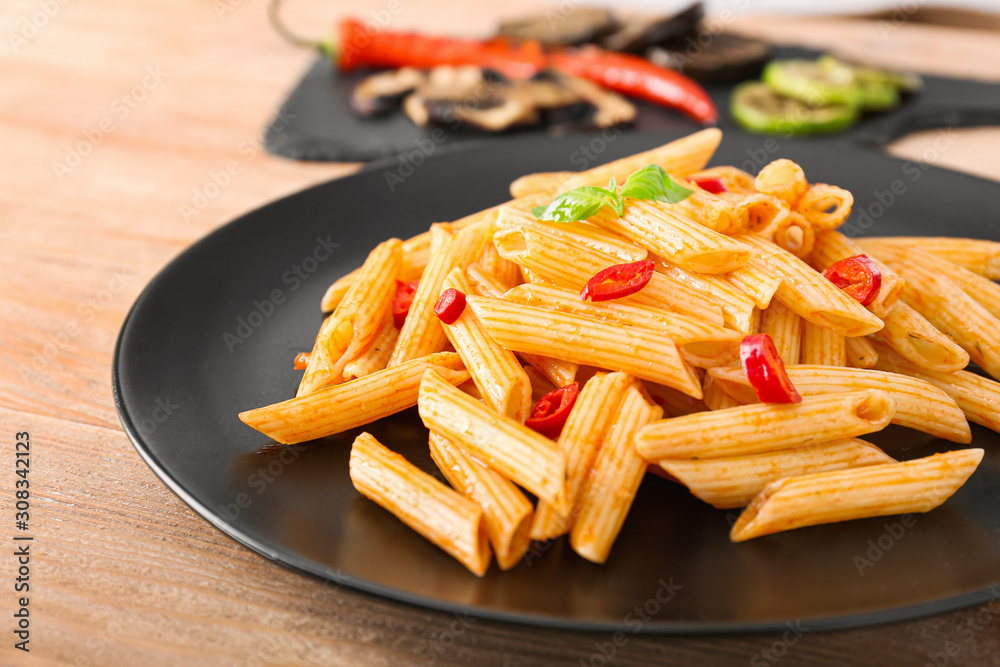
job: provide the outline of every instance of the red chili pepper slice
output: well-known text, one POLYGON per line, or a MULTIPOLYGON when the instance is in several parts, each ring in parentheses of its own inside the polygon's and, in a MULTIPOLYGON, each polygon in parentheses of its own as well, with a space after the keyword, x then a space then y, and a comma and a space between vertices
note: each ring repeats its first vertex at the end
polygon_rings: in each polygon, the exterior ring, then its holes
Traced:
POLYGON ((718 194, 725 193, 730 191, 723 181, 719 178, 706 178, 693 181, 700 187, 706 191, 713 194, 718 194))
POLYGON ((295 357, 294 362, 294 370, 303 370, 307 368, 311 356, 311 352, 301 352, 295 357))
POLYGON ((743 337, 740 347, 740 357, 742 366, 758 399, 763 402, 772 403, 801 403, 801 397, 790 380, 769 334, 756 334, 743 337))
POLYGON ((460 291, 453 288, 448 288, 441 293, 439 299, 435 305, 434 310, 440 320, 446 324, 452 324, 460 317, 466 306, 466 295, 460 291))
POLYGON ((602 301, 620 298, 638 292, 649 282, 654 272, 655 264, 652 260, 642 260, 630 263, 611 266, 598 272, 586 284, 580 294, 581 300, 602 301))
POLYGON ((402 328, 409 311, 415 293, 419 284, 419 280, 406 283, 396 280, 396 292, 392 308, 393 321, 396 328, 402 328))
POLYGON ((840 260, 832 265, 824 272, 824 276, 837 287, 856 300, 862 305, 867 305, 873 301, 881 287, 882 277, 881 271, 877 264, 864 254, 861 254, 840 260))
POLYGON ((577 398, 579 390, 579 382, 574 382, 547 393, 539 399, 525 425, 539 433, 554 440, 557 439, 577 398))

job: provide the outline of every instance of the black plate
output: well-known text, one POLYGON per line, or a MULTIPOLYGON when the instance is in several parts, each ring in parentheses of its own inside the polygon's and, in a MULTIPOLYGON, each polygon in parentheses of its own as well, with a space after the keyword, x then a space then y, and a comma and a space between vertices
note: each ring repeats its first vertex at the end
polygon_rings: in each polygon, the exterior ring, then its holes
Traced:
MULTIPOLYGON (((278 448, 238 420, 237 412, 293 396, 299 374, 291 369, 294 353, 309 349, 322 318, 317 305, 331 281, 357 266, 379 240, 422 232, 430 222, 449 220, 505 200, 508 181, 527 171, 581 168, 581 138, 568 138, 551 142, 511 141, 488 152, 464 152, 430 159, 390 190, 386 177, 394 163, 374 165, 360 174, 317 186, 251 212, 192 246, 155 278, 138 299, 121 332, 114 360, 114 390, 121 421, 140 454, 171 489, 214 525, 250 548, 291 568, 407 602, 512 621, 579 628, 663 632, 705 632, 780 629, 791 620, 813 629, 874 623, 947 610, 1000 597, 1000 497, 1000 435, 974 426, 974 443, 988 451, 977 473, 944 506, 926 515, 874 519, 803 529, 733 545, 727 539, 734 513, 715 510, 690 496, 684 488, 654 477, 646 480, 605 567, 578 558, 561 539, 532 551, 528 561, 503 574, 494 565, 484 579, 477 577, 352 489, 347 469, 349 448, 356 431, 305 446, 278 448)), ((755 168, 781 155, 802 163, 810 180, 840 184, 856 194, 854 230, 878 234, 942 234, 1000 238, 995 225, 1000 184, 904 162, 846 144, 735 137, 727 138, 713 163, 755 168)), ((375 436, 429 471, 425 432, 413 410, 368 427, 375 436)), ((872 439, 896 457, 908 459, 950 449, 952 444, 893 427, 872 439)), ((585 145, 602 161, 659 145, 675 136, 628 134, 606 144, 585 145)))
MULTIPOLYGON (((316 60, 282 105, 281 110, 264 132, 264 144, 270 152, 292 159, 326 161, 365 161, 393 155, 407 155, 415 151, 442 153, 505 142, 512 136, 530 136, 538 140, 548 140, 556 130, 543 128, 524 129, 511 134, 495 135, 465 131, 432 130, 416 127, 401 111, 380 119, 361 119, 350 111, 349 102, 351 91, 368 73, 339 75, 327 59, 316 60)), ((905 97, 901 105, 891 112, 865 115, 855 126, 828 139, 831 143, 847 139, 872 144, 884 144, 904 134, 922 129, 1000 124, 1000 85, 977 81, 931 76, 926 76, 920 94, 905 97)), ((634 99, 637 111, 634 127, 626 132, 690 132, 700 128, 680 112, 634 99)), ((731 120, 728 112, 733 85, 729 84, 712 84, 705 87, 719 110, 719 126, 730 136, 744 131, 731 120)), ((773 57, 788 58, 817 58, 821 52, 791 47, 778 47, 773 57)), ((593 135, 582 133, 580 141, 587 140, 593 135)))

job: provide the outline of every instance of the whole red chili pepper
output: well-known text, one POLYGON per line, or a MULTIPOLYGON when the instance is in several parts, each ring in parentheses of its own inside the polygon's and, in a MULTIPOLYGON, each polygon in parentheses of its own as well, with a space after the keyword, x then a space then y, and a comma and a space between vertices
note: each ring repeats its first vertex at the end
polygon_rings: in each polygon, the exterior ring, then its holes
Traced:
POLYGON ((310 41, 291 33, 279 18, 280 0, 272 0, 268 11, 272 24, 282 37, 294 45, 317 47, 334 60, 341 71, 348 72, 358 67, 395 68, 407 66, 424 69, 442 65, 469 65, 491 68, 513 77, 528 77, 546 68, 551 68, 592 81, 612 90, 679 110, 703 124, 715 124, 718 115, 714 104, 704 88, 688 77, 638 56, 606 51, 595 46, 546 52, 538 41, 515 41, 503 38, 484 40, 427 36, 410 32, 392 32, 375 27, 369 28, 359 21, 350 18, 340 21, 335 37, 321 42, 310 41))
POLYGON ((602 301, 620 298, 638 292, 649 282, 654 272, 655 264, 652 260, 641 260, 631 263, 615 265, 601 270, 588 281, 580 294, 581 300, 602 301))
POLYGON ((861 254, 840 260, 832 265, 824 272, 824 276, 837 287, 856 300, 862 305, 868 305, 874 300, 881 286, 881 270, 876 263, 864 254, 861 254))
POLYGON ((525 421, 525 425, 539 433, 553 439, 557 439, 565 423, 578 395, 579 383, 575 382, 549 392, 541 397, 535 406, 530 417, 525 421))
POLYGON ((768 334, 755 334, 743 337, 740 347, 741 364, 758 399, 763 402, 778 403, 798 403, 802 400, 787 374, 771 338, 768 334))

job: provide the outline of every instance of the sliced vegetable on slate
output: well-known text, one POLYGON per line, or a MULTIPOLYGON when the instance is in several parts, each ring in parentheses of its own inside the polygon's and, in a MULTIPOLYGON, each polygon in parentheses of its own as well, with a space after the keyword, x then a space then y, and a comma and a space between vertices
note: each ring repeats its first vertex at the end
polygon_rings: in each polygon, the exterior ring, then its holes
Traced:
POLYGON ((595 42, 618 28, 618 22, 609 10, 595 7, 574 6, 566 10, 556 8, 521 18, 500 22, 498 35, 523 40, 534 40, 546 45, 565 46, 573 46, 595 42))
POLYGON ((778 95, 767 84, 760 82, 747 82, 736 87, 733 92, 730 107, 733 118, 746 130, 757 133, 787 135, 803 135, 832 133, 845 129, 853 124, 858 117, 859 111, 857 107, 849 104, 820 107, 812 107, 800 101, 778 95))
POLYGON ((674 69, 702 83, 725 83, 742 81, 758 76, 772 55, 772 48, 766 43, 740 35, 724 32, 715 35, 710 43, 704 44, 698 43, 696 48, 690 48, 686 45, 674 47, 666 46, 653 46, 644 53, 648 59, 656 64, 674 69))

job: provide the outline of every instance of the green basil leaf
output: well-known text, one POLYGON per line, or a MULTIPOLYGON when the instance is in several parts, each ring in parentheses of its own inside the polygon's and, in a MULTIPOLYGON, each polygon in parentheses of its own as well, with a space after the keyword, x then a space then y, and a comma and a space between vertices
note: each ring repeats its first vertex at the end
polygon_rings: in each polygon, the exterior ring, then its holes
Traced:
POLYGON ((590 186, 585 186, 562 194, 548 205, 533 208, 532 213, 537 219, 561 222, 568 222, 584 220, 594 215, 607 205, 615 209, 616 199, 614 194, 602 188, 590 186))
POLYGON ((692 194, 692 190, 686 188, 673 181, 663 168, 656 164, 647 166, 632 173, 622 187, 621 196, 647 200, 654 200, 675 203, 682 201, 692 194))

